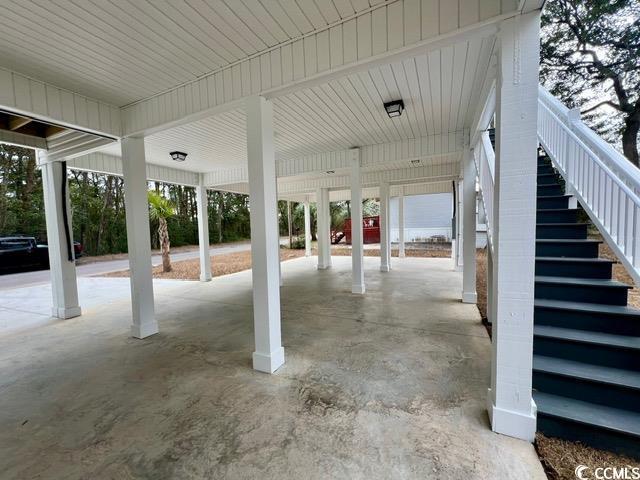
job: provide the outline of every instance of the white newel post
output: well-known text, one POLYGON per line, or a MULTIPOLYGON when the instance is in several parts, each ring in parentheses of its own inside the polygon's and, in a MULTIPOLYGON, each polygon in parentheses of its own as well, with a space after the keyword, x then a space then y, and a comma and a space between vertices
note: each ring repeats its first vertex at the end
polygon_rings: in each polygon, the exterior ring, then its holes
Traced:
POLYGON ((462 211, 463 219, 463 282, 462 301, 465 303, 477 303, 476 284, 476 207, 477 203, 476 198, 476 171, 472 153, 466 146, 463 159, 463 186, 462 190, 463 200, 462 211))
POLYGON ((276 371, 284 362, 284 350, 281 343, 281 322, 279 276, 279 234, 277 218, 276 169, 274 146, 273 121, 273 108, 271 102, 260 96, 253 96, 246 100, 248 170, 250 197, 251 244, 252 258, 253 304, 255 344, 255 350, 253 354, 253 369, 269 373, 276 371))
POLYGON ((327 269, 331 267, 331 249, 330 226, 330 210, 329 189, 325 188, 320 188, 317 192, 317 218, 318 230, 317 234, 318 242, 318 269, 327 269))
POLYGON ((365 289, 363 262, 363 219, 362 196, 360 154, 360 149, 350 149, 351 173, 351 229, 352 251, 352 293, 357 294, 365 294, 365 289))
POLYGON ((71 212, 69 206, 69 198, 68 181, 65 176, 65 168, 62 162, 49 161, 47 150, 38 150, 37 155, 39 165, 42 171, 42 177, 50 270, 52 294, 52 316, 61 319, 73 318, 81 315, 81 309, 79 305, 73 241, 73 232, 71 222, 71 212), (65 214, 67 219, 67 224, 65 229, 65 214), (65 193, 63 196, 63 181, 65 193))
POLYGON ((147 193, 148 189, 145 156, 144 138, 124 138, 121 143, 125 198, 127 239, 130 270, 130 278, 132 305, 132 335, 137 338, 145 338, 158 332, 158 325, 155 315, 152 273, 149 216, 147 193))
POLYGON ((536 206, 537 134, 537 115, 540 11, 505 20, 501 23, 498 38, 499 52, 496 109, 496 157, 494 207, 494 259, 493 283, 496 292, 495 319, 493 326, 491 386, 488 397, 488 408, 493 431, 533 442, 536 429, 536 407, 532 397, 532 379, 536 206))
POLYGON ((200 281, 205 282, 210 281, 212 277, 209 238, 208 205, 207 190, 204 184, 204 174, 199 174, 199 184, 196 189, 199 242, 200 272, 200 281))
POLYGON ((405 258, 405 238, 404 215, 404 187, 400 186, 400 192, 398 198, 398 214, 399 236, 399 258, 405 258))
POLYGON ((311 257, 311 226, 310 205, 308 197, 303 204, 304 210, 304 226, 305 248, 305 257, 311 257))
POLYGON ((390 271, 390 258, 391 254, 390 243, 389 213, 390 205, 390 188, 388 183, 381 183, 380 186, 380 258, 381 260, 380 271, 385 272, 390 271))
POLYGON ((493 256, 489 247, 487 247, 487 281, 487 320, 489 324, 493 324, 495 320, 495 306, 496 300, 493 270, 494 272, 493 263, 493 256))
POLYGON ((457 215, 456 219, 457 225, 456 229, 457 233, 455 259, 455 271, 463 271, 463 260, 464 262, 463 253, 464 229, 463 217, 464 207, 463 189, 462 180, 456 180, 457 198, 457 215))

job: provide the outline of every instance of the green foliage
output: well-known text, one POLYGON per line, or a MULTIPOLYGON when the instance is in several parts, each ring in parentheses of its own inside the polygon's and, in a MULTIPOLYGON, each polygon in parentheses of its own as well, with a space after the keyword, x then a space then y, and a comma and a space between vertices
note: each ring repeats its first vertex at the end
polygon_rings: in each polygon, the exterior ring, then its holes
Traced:
POLYGON ((161 218, 166 220, 176 214, 176 208, 172 201, 166 198, 157 192, 153 191, 148 191, 148 197, 150 218, 153 220, 157 220, 161 218))

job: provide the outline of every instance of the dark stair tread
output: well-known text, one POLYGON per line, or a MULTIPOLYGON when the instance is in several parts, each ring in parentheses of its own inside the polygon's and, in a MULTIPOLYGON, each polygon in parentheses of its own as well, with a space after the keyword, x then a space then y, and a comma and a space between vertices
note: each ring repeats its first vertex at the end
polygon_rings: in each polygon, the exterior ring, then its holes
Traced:
POLYGON ((605 279, 598 279, 574 277, 565 277, 543 276, 535 276, 535 283, 548 283, 564 285, 568 285, 589 286, 603 288, 623 288, 632 289, 630 285, 615 280, 605 279))
MULTIPOLYGON (((577 210, 578 209, 566 208, 553 208, 551 209, 537 209, 537 212, 551 213, 556 212, 566 212, 568 211, 573 212, 577 210)), ((566 223, 574 223, 572 222, 563 222, 566 223)))
POLYGON ((560 194, 558 195, 542 196, 538 196, 537 199, 559 199, 570 198, 574 196, 570 194, 560 194))
MULTIPOLYGON (((584 243, 582 244, 596 243, 600 244, 604 242, 594 239, 565 239, 559 238, 561 239, 536 239, 536 242, 545 243, 584 243)), ((555 225, 561 225, 560 223, 555 225)))
POLYGON ((534 260, 549 261, 557 262, 576 263, 582 262, 587 263, 606 263, 611 264, 616 263, 615 261, 603 258, 596 257, 596 258, 567 257, 553 257, 537 256, 534 260))
MULTIPOLYGON (((575 222, 567 222, 549 223, 542 222, 540 223, 536 223, 536 226, 547 226, 551 227, 566 226, 589 226, 589 224, 587 223, 575 222)), ((571 210, 573 209, 568 209, 571 210)))
POLYGON ((590 403, 565 397, 539 392, 534 392, 534 398, 539 413, 562 419, 568 419, 583 424, 602 428, 608 430, 638 437, 640 437, 640 415, 635 412, 590 403))
POLYGON ((616 386, 631 388, 640 390, 640 372, 591 364, 560 358, 551 357, 539 355, 534 355, 533 360, 533 370, 535 371, 596 382, 600 383, 604 383, 616 386))
POLYGON ((640 318, 640 310, 627 306, 586 303, 571 301, 544 299, 534 299, 534 307, 548 308, 562 310, 569 310, 578 311, 591 314, 601 314, 621 316, 636 316, 640 318))
POLYGON ((629 349, 640 350, 640 337, 634 336, 605 333, 593 331, 542 325, 534 325, 534 336, 551 338, 575 342, 629 349))

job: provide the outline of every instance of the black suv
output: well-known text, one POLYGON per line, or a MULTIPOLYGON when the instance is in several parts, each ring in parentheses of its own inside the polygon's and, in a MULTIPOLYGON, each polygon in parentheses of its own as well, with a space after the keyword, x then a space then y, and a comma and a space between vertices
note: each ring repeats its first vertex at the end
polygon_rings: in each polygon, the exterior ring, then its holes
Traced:
POLYGON ((0 237, 0 271, 28 269, 31 268, 48 268, 49 264, 48 249, 47 245, 39 244, 34 237, 22 236, 15 236, 11 237, 0 237))

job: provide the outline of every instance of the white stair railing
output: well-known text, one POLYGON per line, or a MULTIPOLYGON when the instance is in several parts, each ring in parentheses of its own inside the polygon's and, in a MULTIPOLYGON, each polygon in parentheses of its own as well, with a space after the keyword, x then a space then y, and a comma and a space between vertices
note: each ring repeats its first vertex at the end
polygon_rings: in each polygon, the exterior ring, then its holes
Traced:
POLYGON ((540 142, 565 180, 567 193, 574 194, 600 232, 607 243, 624 265, 636 284, 640 284, 640 171, 618 152, 580 121, 579 115, 567 108, 546 90, 540 86, 538 105, 538 136, 540 142))
POLYGON ((479 182, 481 199, 486 216, 487 242, 492 253, 493 251, 494 203, 494 181, 495 155, 493 147, 491 143, 488 131, 483 131, 473 149, 473 155, 479 182))

